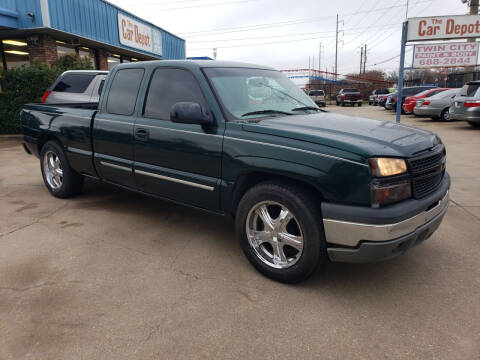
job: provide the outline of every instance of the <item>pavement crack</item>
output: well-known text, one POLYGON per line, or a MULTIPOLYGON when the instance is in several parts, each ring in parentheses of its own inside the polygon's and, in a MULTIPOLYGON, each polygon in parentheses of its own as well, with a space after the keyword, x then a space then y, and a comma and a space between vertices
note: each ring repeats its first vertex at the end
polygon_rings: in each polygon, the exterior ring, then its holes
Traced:
POLYGON ((56 282, 50 281, 48 282, 47 282, 35 285, 28 287, 21 288, 19 287, 0 287, 0 290, 8 290, 18 292, 22 292, 34 289, 50 286, 56 285, 56 282))
POLYGON ((473 217, 478 221, 480 221, 480 218, 474 214, 472 213, 465 207, 452 199, 450 199, 451 202, 455 204, 455 205, 463 210, 473 217))
POLYGON ((38 223, 40 220, 40 218, 29 223, 12 230, 5 233, 0 234, 1 237, 3 237, 14 233, 21 230, 38 223))

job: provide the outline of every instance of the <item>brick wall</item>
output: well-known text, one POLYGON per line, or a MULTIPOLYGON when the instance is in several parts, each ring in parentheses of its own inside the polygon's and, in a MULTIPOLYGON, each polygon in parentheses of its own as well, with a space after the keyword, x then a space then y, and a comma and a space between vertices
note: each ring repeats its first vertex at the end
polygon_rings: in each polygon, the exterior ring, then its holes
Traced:
POLYGON ((57 49, 55 40, 51 37, 47 35, 36 35, 27 40, 28 45, 27 48, 30 55, 29 55, 31 63, 36 59, 42 62, 50 64, 54 63, 57 59, 57 49))
POLYGON ((98 62, 97 67, 98 65, 98 70, 108 70, 108 59, 109 53, 106 51, 102 49, 98 49, 98 62))

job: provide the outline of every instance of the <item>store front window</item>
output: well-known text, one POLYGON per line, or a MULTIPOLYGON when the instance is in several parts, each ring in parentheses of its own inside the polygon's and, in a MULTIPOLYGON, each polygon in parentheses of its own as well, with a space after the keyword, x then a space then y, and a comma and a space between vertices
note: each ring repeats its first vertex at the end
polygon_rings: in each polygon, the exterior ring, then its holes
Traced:
POLYGON ((81 47, 78 48, 78 55, 81 57, 88 57, 93 67, 95 68, 95 54, 94 50, 90 49, 91 48, 81 46, 81 47))
POLYGON ((121 60, 120 55, 113 54, 112 56, 109 56, 107 60, 108 64, 108 70, 111 70, 115 65, 120 64, 121 60))
POLYGON ((57 47, 57 56, 60 57, 69 54, 76 54, 76 50, 75 46, 68 44, 62 41, 57 41, 59 40, 56 41, 57 47))
POLYGON ((27 66, 30 64, 29 57, 29 53, 27 50, 27 44, 25 40, 21 39, 5 39, 7 40, 2 40, 3 54, 8 69, 13 69, 18 68, 23 66, 27 66))

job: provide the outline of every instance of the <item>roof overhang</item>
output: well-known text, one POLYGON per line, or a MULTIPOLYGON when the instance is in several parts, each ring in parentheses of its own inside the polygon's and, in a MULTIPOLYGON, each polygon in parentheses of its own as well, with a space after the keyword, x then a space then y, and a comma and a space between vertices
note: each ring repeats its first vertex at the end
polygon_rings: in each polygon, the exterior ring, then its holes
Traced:
POLYGON ((144 60, 159 60, 163 57, 150 55, 143 52, 116 46, 106 43, 79 36, 78 35, 50 28, 31 28, 29 29, 5 29, 7 30, 0 29, 0 40, 8 39, 12 38, 25 37, 46 34, 51 36, 60 41, 63 41, 69 44, 76 45, 82 45, 88 47, 98 47, 114 53, 119 53, 144 60))

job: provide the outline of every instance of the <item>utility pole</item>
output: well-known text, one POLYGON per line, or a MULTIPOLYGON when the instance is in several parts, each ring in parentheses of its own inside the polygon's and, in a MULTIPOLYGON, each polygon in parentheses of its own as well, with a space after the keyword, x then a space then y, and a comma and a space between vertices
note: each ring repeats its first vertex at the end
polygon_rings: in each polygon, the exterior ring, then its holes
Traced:
POLYGON ((360 64, 360 69, 359 73, 360 75, 362 74, 362 70, 363 56, 363 44, 361 48, 360 64))
POLYGON ((365 48, 363 54, 364 54, 363 67, 363 73, 365 74, 366 69, 367 55, 367 44, 364 45, 365 48))
POLYGON ((321 63, 322 47, 322 42, 320 42, 319 47, 319 52, 318 67, 319 71, 321 71, 321 63))
MULTIPOLYGON (((469 3, 470 9, 469 14, 472 15, 477 15, 479 10, 479 0, 470 0, 469 3)), ((464 84, 465 82, 473 80, 473 73, 475 70, 475 66, 467 66, 469 67, 465 67, 465 71, 466 75, 464 79, 464 84)), ((468 38, 467 42, 471 43, 475 43, 476 42, 476 38, 468 38)))
POLYGON ((336 20, 336 33, 335 50, 335 79, 337 79, 338 67, 337 69, 338 63, 338 27, 339 23, 338 19, 339 17, 337 13, 336 20))

